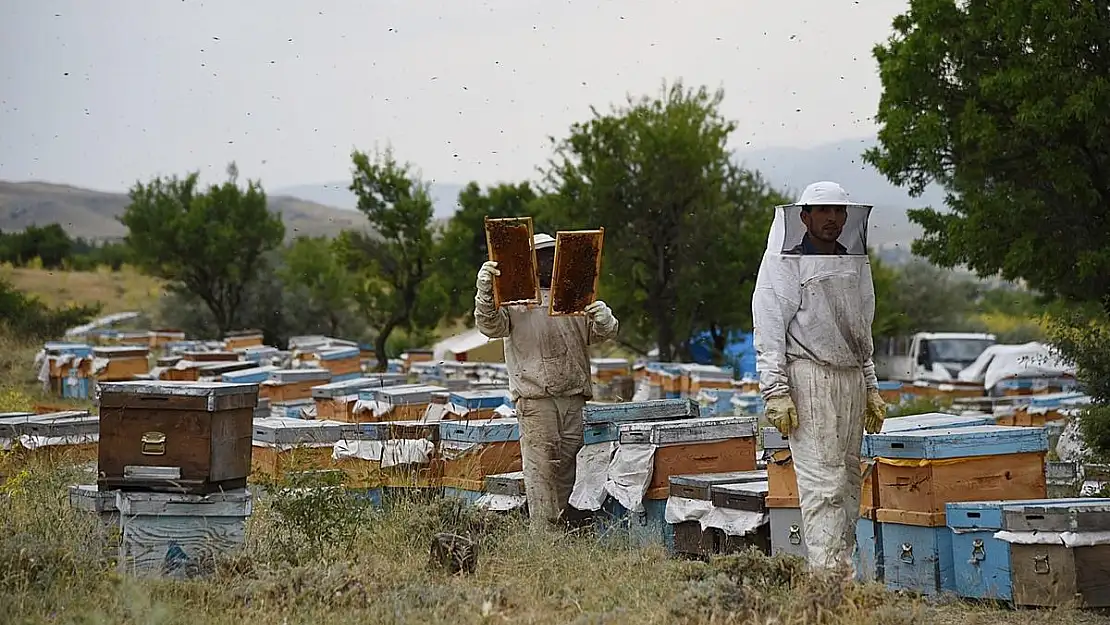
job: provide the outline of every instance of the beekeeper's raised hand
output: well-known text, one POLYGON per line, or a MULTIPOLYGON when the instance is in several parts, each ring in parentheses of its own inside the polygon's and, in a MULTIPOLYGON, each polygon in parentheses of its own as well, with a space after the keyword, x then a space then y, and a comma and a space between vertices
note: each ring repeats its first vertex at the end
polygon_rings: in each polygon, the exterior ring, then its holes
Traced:
POLYGON ((876 433, 881 431, 882 425, 887 413, 887 407, 878 390, 879 389, 868 389, 867 402, 864 423, 866 432, 871 433, 876 433))
POLYGON ((603 301, 597 300, 588 305, 584 309, 594 323, 600 326, 607 326, 614 322, 615 319, 610 308, 603 301))
POLYGON ((486 261, 481 267, 477 275, 476 287, 478 294, 482 299, 493 300, 493 280, 495 276, 499 276, 500 272, 497 267, 498 263, 494 261, 486 261))
POLYGON ((780 395, 766 400, 765 405, 765 415, 768 421, 785 436, 789 436, 798 426, 798 417, 796 407, 789 395, 780 395))

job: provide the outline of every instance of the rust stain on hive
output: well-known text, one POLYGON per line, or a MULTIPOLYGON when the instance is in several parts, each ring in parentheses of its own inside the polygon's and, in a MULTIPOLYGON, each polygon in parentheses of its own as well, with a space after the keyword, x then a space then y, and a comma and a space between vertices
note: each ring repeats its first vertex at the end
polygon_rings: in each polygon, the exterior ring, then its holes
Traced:
POLYGON ((587 306, 595 300, 603 242, 603 229, 594 231, 557 232, 556 253, 551 295, 550 315, 567 315, 582 314, 587 306))
POLYGON ((485 225, 490 260, 497 262, 500 273, 494 280, 495 299, 498 305, 521 303, 538 303, 538 282, 536 273, 531 222, 531 218, 518 218, 492 219, 486 218, 485 225))

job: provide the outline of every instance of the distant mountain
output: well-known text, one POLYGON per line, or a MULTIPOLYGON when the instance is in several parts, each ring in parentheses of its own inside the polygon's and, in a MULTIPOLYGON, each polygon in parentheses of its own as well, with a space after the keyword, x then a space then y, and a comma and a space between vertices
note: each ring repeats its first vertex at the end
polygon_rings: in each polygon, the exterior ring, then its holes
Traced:
MULTIPOLYGON (((324 205, 331 206, 343 209, 353 210, 357 209, 357 197, 348 189, 350 181, 315 184, 298 185, 276 189, 275 193, 294 197, 324 205)), ((446 183, 431 183, 431 190, 435 211, 435 218, 440 219, 450 218, 458 208, 457 200, 459 193, 466 185, 446 183)))
MULTIPOLYGON (((0 231, 22 230, 30 225, 45 225, 58 222, 72 236, 96 240, 119 239, 126 235, 126 228, 118 221, 129 201, 127 194, 97 191, 64 185, 40 182, 0 182, 0 231)), ((357 213, 341 210, 295 197, 277 195, 268 197, 271 210, 282 215, 288 239, 302 234, 314 236, 324 235, 333 236, 345 229, 367 229, 367 220, 357 213)))
MULTIPOLYGON (((759 170, 775 186, 797 196, 809 183, 821 180, 833 180, 844 186, 852 197, 875 206, 869 225, 869 243, 880 248, 904 248, 908 254, 909 243, 921 233, 920 227, 910 223, 906 216, 906 209, 927 206, 942 208, 944 204, 944 193, 937 187, 929 188, 921 198, 911 198, 906 190, 893 186, 861 158, 862 153, 877 143, 873 137, 818 145, 811 148, 773 148, 735 152, 736 159, 746 167, 759 170)), ((350 209, 356 208, 356 198, 347 188, 350 182, 334 182, 311 185, 302 185, 280 188, 274 192, 322 204, 350 209)), ((436 218, 449 218, 457 208, 457 197, 464 184, 432 183, 432 191, 436 207, 436 218)))
MULTIPOLYGON (((746 167, 759 170, 771 183, 795 196, 809 183, 820 180, 833 180, 843 185, 852 197, 875 206, 870 222, 869 244, 884 249, 891 260, 908 258, 909 243, 922 232, 906 218, 906 209, 925 206, 944 208, 944 195, 939 188, 929 188, 921 198, 911 198, 905 190, 895 187, 862 160, 861 154, 875 143, 874 137, 818 145, 808 148, 773 148, 737 151, 735 158, 746 167)), ((124 193, 110 193, 40 182, 0 183, 0 230, 19 230, 31 224, 61 223, 72 235, 98 239, 123 237, 126 229, 116 220, 128 202, 124 193)), ((333 235, 344 229, 365 229, 367 221, 355 211, 356 200, 345 181, 291 186, 268 190, 271 207, 283 215, 289 234, 333 235)), ((457 197, 464 184, 439 182, 431 185, 437 221, 449 218, 457 209, 457 197)))

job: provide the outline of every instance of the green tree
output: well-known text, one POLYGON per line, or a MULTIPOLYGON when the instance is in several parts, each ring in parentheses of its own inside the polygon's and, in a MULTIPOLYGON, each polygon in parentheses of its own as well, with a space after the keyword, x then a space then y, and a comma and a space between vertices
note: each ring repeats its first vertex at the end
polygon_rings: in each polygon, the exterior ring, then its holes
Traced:
POLYGON ((228 168, 226 181, 202 191, 198 186, 198 172, 183 178, 156 178, 146 184, 139 182, 130 190, 130 203, 120 220, 129 230, 126 240, 137 262, 146 270, 169 281, 174 290, 191 293, 201 300, 209 310, 220 336, 236 327, 247 287, 260 271, 264 253, 279 246, 284 236, 284 226, 279 215, 269 213, 265 194, 259 182, 250 180, 244 189, 237 185, 238 171, 233 162, 228 168))
POLYGON ((350 189, 358 198, 358 208, 369 220, 373 233, 343 232, 338 241, 346 265, 355 272, 354 298, 375 333, 375 350, 379 369, 384 370, 388 361, 387 343, 394 329, 404 328, 413 334, 435 326, 441 317, 447 300, 441 281, 433 278, 435 243, 431 226, 434 209, 428 185, 411 172, 408 164, 398 164, 389 149, 372 156, 356 150, 352 153, 353 177, 350 189))
POLYGON ((555 153, 544 176, 552 191, 542 208, 558 228, 607 226, 602 282, 603 296, 621 320, 621 342, 640 349, 654 341, 662 360, 687 358, 691 339, 710 330, 716 344, 723 345, 732 330, 750 325, 750 306, 741 303, 749 300, 773 205, 786 200, 755 175, 734 166, 726 141, 736 125, 718 112, 724 92, 686 88, 679 82, 663 88, 658 97, 633 99, 603 115, 595 109, 591 120, 571 126, 569 137, 555 143, 555 153))
POLYGON ((443 232, 436 251, 436 269, 447 288, 449 296, 447 305, 443 312, 448 320, 466 316, 470 325, 474 320, 468 316, 473 310, 474 282, 478 269, 488 258, 484 221, 485 217, 496 218, 524 216, 533 216, 536 231, 543 231, 545 226, 537 217, 535 204, 537 195, 528 182, 491 186, 484 190, 474 181, 460 191, 458 198, 459 209, 451 218, 443 232))
POLYGON ((337 336, 351 306, 355 289, 355 279, 346 266, 335 243, 327 237, 302 237, 297 238, 284 253, 284 264, 279 272, 283 282, 292 289, 303 289, 315 314, 327 321, 327 333, 331 336, 337 336))
POLYGON ((966 265, 982 276, 1000 275, 1007 280, 1023 279, 1033 290, 1078 306, 1091 302, 1102 310, 1061 317, 1051 332, 1053 342, 1076 362, 1091 394, 1102 406, 1083 417, 1089 445, 1110 452, 1110 416, 1104 406, 1110 401, 1110 363, 1100 355, 1110 353, 1110 334, 1102 330, 1110 307, 1110 230, 1110 133, 1110 4, 1093 0, 911 0, 909 11, 895 19, 893 37, 875 49, 883 90, 877 115, 880 144, 864 157, 890 180, 919 195, 928 184, 939 183, 947 193, 948 213, 930 209, 911 211, 911 219, 924 227, 924 236, 914 244, 914 251, 942 266, 966 265))
POLYGON ((1038 292, 1080 301, 1098 300, 1110 311, 1110 218, 1110 134, 1110 5, 1092 0, 968 0, 911 0, 909 11, 894 20, 894 34, 886 44, 875 47, 883 89, 877 116, 880 144, 864 156, 894 184, 905 185, 918 195, 931 183, 939 183, 948 193, 949 212, 927 209, 911 211, 910 218, 924 228, 924 236, 913 245, 914 252, 946 268, 964 264, 983 276, 1000 274, 1008 280, 1023 279, 1038 292))

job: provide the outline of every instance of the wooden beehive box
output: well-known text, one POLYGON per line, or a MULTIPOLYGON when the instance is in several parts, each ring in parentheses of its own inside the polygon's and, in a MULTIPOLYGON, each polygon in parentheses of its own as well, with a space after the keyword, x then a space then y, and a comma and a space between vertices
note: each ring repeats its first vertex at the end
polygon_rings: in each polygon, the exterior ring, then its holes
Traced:
POLYGON ((453 406, 464 409, 465 413, 459 416, 465 419, 490 419, 495 417, 495 410, 499 407, 505 405, 512 405, 508 390, 486 390, 484 391, 459 391, 450 393, 448 397, 448 403, 453 406))
POLYGON ((443 460, 443 485, 466 489, 470 484, 481 484, 487 476, 522 471, 519 422, 512 418, 494 418, 483 420, 448 421, 438 423, 440 437, 439 452, 443 460))
POLYGON ((225 362, 234 362, 240 360, 240 356, 237 352, 229 351, 203 350, 192 350, 181 353, 182 359, 198 363, 225 362))
POLYGON ((229 361, 225 362, 213 362, 203 363, 196 369, 198 380, 207 380, 220 381, 224 375, 242 371, 257 369, 255 363, 244 361, 229 361))
POLYGON ((750 437, 754 439, 756 419, 748 417, 701 417, 703 418, 673 420, 657 422, 631 422, 619 425, 618 441, 622 444, 641 444, 666 445, 750 437))
POLYGON ((315 355, 320 366, 332 372, 333 376, 338 376, 361 373, 360 352, 357 346, 332 347, 316 350, 315 355))
POLYGON ((244 487, 250 470, 253 412, 258 399, 258 385, 244 384, 142 381, 100 383, 97 394, 100 414, 99 475, 98 484, 101 489, 154 490, 172 492, 201 493, 244 487))
POLYGON ((262 332, 255 330, 245 330, 243 331, 229 333, 223 341, 225 349, 229 351, 251 347, 262 346, 264 338, 262 332))
POLYGON ((673 419, 688 419, 700 417, 700 408, 696 401, 689 399, 658 399, 638 402, 628 402, 616 404, 604 404, 587 402, 583 410, 583 421, 588 424, 621 423, 639 421, 659 421, 673 419))
POLYGON ((94 376, 97 381, 116 381, 133 380, 135 376, 149 373, 149 348, 145 346, 114 346, 112 347, 93 347, 94 369, 94 376), (103 363, 103 368, 96 367, 98 362, 103 363))
POLYGON ((242 544, 245 536, 245 525, 252 508, 251 496, 244 488, 227 492, 198 495, 151 492, 119 492, 117 498, 122 537, 118 565, 120 572, 139 577, 193 578, 211 574, 219 557, 228 555, 242 544))
POLYGON ((149 337, 149 344, 152 349, 160 349, 169 344, 186 340, 186 333, 182 331, 169 329, 151 330, 149 337))
POLYGON ((702 473, 718 473, 755 470, 755 422, 749 419, 737 429, 736 424, 726 422, 706 427, 699 423, 707 419, 689 419, 678 422, 668 421, 654 423, 645 430, 642 424, 634 422, 620 424, 618 436, 622 438, 635 432, 635 437, 660 441, 654 453, 652 476, 645 495, 646 499, 666 499, 670 494, 669 476, 702 473), (742 433, 746 435, 722 438, 726 433, 742 433))
POLYGON ((514 471, 514 472, 492 475, 487 475, 484 481, 484 491, 489 494, 512 496, 525 496, 525 490, 524 475, 522 471, 514 471))
POLYGON ((272 417, 253 421, 251 473, 279 480, 291 473, 326 469, 333 466, 332 447, 342 436, 343 423, 337 421, 292 419, 272 417))
POLYGON ((283 369, 271 372, 270 379, 260 385, 260 396, 270 399, 272 403, 279 403, 300 400, 312 399, 312 388, 329 382, 331 378, 331 372, 321 368, 311 369, 283 369))
POLYGON ((487 217, 484 222, 489 260, 497 262, 500 273, 493 281, 494 302, 498 307, 519 304, 535 305, 540 303, 540 291, 531 217, 492 219, 487 217))
MULTIPOLYGON (((431 400, 432 393, 443 392, 448 389, 440 386, 416 384, 412 385, 401 385, 372 390, 372 399, 384 407, 385 412, 380 420, 394 420, 407 421, 418 420, 422 418, 431 400)), ((365 391, 359 393, 361 399, 365 391)))
POLYGON ((1047 436, 1043 428, 1023 428, 988 425, 934 430, 923 430, 873 435, 869 445, 879 464, 878 482, 880 507, 876 518, 882 522, 935 527, 945 525, 945 503, 985 499, 1019 498, 1023 499, 1044 498, 1046 490, 1044 460, 1047 448, 1047 436))
MULTIPOLYGON (((956 592, 961 598, 982 599, 1011 602, 1014 588, 1011 567, 1011 545, 995 535, 1001 531, 1038 531, 1026 516, 1033 516, 1032 522, 1056 516, 1058 520, 1066 520, 1070 512, 1082 509, 1108 509, 1110 499, 1073 498, 1057 499, 997 501, 982 501, 951 503, 946 506, 947 525, 952 531, 952 556, 954 564, 954 583, 956 592), (1045 506, 1059 510, 1065 514, 1056 515, 1044 513, 1045 506)), ((1070 527, 1066 523, 1055 527, 1070 527)))
POLYGON ((1042 538, 1027 541, 1035 544, 1010 543, 1010 566, 1013 588, 1013 602, 1020 606, 1043 607, 1064 607, 1103 608, 1110 607, 1110 541, 1106 538, 1110 531, 1110 501, 1097 502, 1036 503, 1005 507, 1003 511, 1004 530, 1042 538))
POLYGON ((604 227, 596 230, 560 231, 556 233, 556 241, 549 307, 549 316, 569 315, 584 315, 586 307, 595 301, 599 282, 604 238, 604 227))
POLYGON ((241 383, 260 384, 268 380, 273 372, 280 369, 275 366, 251 366, 251 367, 223 373, 220 377, 219 381, 229 383, 241 383))
MULTIPOLYGON (((669 494, 671 498, 690 499, 711 503, 711 487, 723 484, 731 484, 766 481, 766 471, 741 471, 734 472, 707 474, 675 475, 669 477, 670 490, 669 494)), ((735 541, 729 541, 723 533, 710 526, 703 530, 699 520, 689 520, 671 524, 674 535, 674 553, 703 557, 727 552, 727 548, 735 541)))

